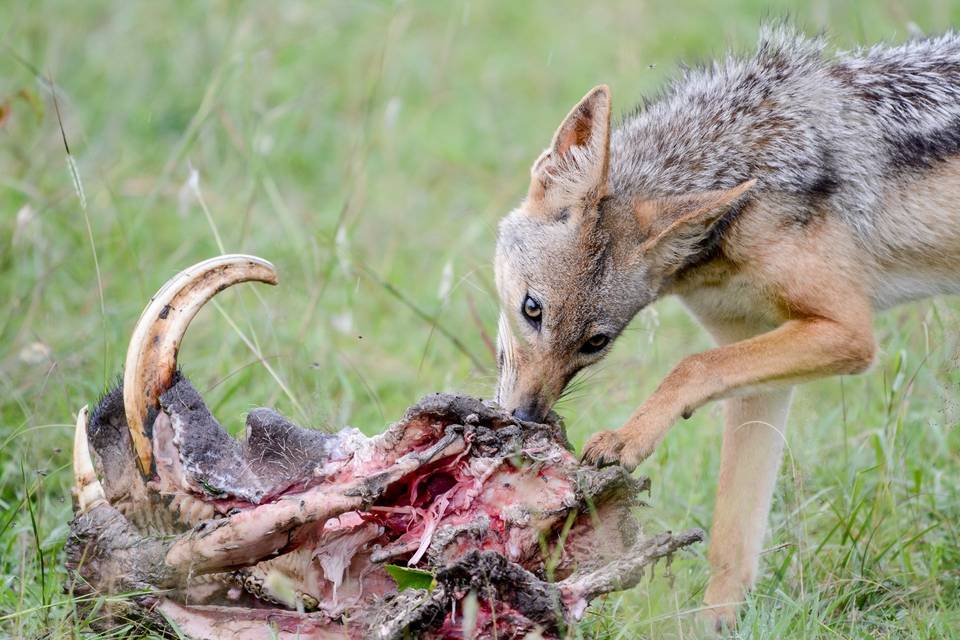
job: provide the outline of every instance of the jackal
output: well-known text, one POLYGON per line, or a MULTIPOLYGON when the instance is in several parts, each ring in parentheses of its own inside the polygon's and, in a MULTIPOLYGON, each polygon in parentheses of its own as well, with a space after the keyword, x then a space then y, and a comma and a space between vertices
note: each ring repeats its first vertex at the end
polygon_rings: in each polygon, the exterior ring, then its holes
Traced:
POLYGON ((500 303, 497 399, 523 420, 540 420, 576 373, 602 358, 636 313, 662 296, 676 294, 720 346, 682 360, 620 429, 594 434, 582 454, 589 463, 634 466, 651 454, 673 423, 712 400, 725 399, 726 417, 717 500, 709 552, 712 574, 705 596, 711 622, 718 627, 735 623, 736 607, 753 583, 784 441, 783 436, 793 385, 825 375, 862 373, 874 359, 873 312, 923 296, 960 292, 960 34, 828 56, 823 38, 809 38, 781 25, 764 28, 754 56, 730 56, 708 67, 687 70, 660 96, 611 127, 611 94, 606 86, 595 87, 570 112, 532 168, 528 195, 499 225, 495 267, 500 303))

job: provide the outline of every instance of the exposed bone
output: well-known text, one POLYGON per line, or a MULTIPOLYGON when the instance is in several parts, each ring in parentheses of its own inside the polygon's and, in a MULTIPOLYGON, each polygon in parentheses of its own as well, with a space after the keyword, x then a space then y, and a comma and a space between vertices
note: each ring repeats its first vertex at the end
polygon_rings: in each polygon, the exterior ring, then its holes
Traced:
POLYGON ((88 406, 84 405, 78 412, 75 433, 73 455, 74 479, 74 490, 77 501, 78 513, 82 514, 101 503, 106 502, 104 490, 96 475, 89 449, 87 433, 88 411, 88 406))
POLYGON ((151 447, 145 424, 148 411, 156 406, 159 395, 169 387, 176 370, 176 358, 182 338, 190 322, 202 306, 217 293, 234 284, 251 280, 277 285, 277 275, 272 264, 257 257, 244 255, 224 255, 201 262, 183 271, 167 282, 152 299, 136 324, 127 353, 123 380, 124 406, 128 425, 140 468, 145 475, 149 474, 151 466, 151 447))
POLYGON ((647 567, 660 558, 669 557, 678 550, 693 543, 702 541, 705 533, 699 529, 693 529, 678 534, 664 533, 644 541, 637 545, 617 561, 585 574, 579 574, 557 583, 566 609, 576 617, 580 615, 592 599, 599 595, 631 587, 641 580, 647 567))
POLYGON ((315 523, 322 523, 340 514, 355 510, 379 496, 389 485, 422 466, 436 459, 455 455, 465 450, 466 446, 462 438, 451 430, 442 439, 425 451, 404 456, 388 469, 372 477, 360 479, 351 486, 338 486, 335 491, 322 486, 238 514, 228 519, 205 522, 172 545, 166 557, 167 565, 180 574, 200 574, 237 568, 254 564, 263 558, 288 550, 301 542, 297 535, 303 527, 315 523))

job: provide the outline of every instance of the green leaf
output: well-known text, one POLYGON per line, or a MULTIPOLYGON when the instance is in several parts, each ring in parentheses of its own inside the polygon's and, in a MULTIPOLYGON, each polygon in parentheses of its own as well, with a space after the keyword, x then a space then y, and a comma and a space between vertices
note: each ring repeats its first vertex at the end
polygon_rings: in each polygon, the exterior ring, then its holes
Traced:
POLYGON ((431 590, 436 586, 436 582, 433 573, 429 571, 397 565, 387 564, 383 566, 396 583, 399 591, 403 591, 407 589, 422 589, 431 590))
POLYGON ((204 479, 199 477, 197 480, 198 483, 205 492, 215 498, 218 497, 227 496, 226 492, 223 491, 214 486, 204 479))

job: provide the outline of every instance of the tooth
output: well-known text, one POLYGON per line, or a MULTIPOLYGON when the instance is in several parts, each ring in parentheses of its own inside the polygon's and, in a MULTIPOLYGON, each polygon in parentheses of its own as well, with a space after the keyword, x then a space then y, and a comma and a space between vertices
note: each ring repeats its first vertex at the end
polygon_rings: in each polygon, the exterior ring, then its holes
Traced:
POLYGON ((85 513, 97 505, 106 501, 104 490, 96 475, 90 454, 87 436, 88 407, 84 406, 78 413, 75 434, 73 453, 73 460, 75 484, 74 490, 77 498, 78 508, 78 515, 85 513))
POLYGON ((175 373, 177 353, 184 334, 190 322, 202 306, 220 291, 234 284, 247 281, 257 281, 275 285, 278 281, 276 272, 272 264, 257 257, 245 255, 224 255, 201 262, 183 271, 170 280, 156 293, 138 321, 130 341, 125 363, 123 389, 125 414, 140 468, 146 476, 150 473, 152 458, 151 444, 144 425, 149 408, 156 406, 159 395, 169 387, 175 373))

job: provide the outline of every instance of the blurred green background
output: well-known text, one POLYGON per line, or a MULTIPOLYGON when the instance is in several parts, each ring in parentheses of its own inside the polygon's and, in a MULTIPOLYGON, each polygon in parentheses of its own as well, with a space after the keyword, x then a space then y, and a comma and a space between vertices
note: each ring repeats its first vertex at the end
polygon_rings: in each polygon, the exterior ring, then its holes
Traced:
MULTIPOLYGON (((948 2, 544 2, 61 2, 0 0, 0 636, 61 637, 90 632, 63 588, 62 548, 71 512, 68 465, 74 414, 117 380, 131 327, 152 293, 175 271, 223 251, 253 253, 275 262, 282 278, 277 290, 247 284, 224 293, 195 320, 181 353, 181 363, 223 423, 237 431, 251 406, 274 406, 302 423, 328 429, 351 425, 376 433, 428 391, 454 390, 489 398, 496 377, 491 347, 497 311, 490 267, 496 223, 527 190, 528 169, 572 104, 596 83, 610 83, 617 112, 627 112, 686 64, 753 49, 760 21, 787 15, 808 32, 826 30, 834 47, 847 48, 945 30, 960 21, 960 4, 948 2), (79 184, 73 183, 51 96, 54 85, 79 184)), ((876 321, 882 351, 871 374, 807 385, 797 397, 761 580, 739 632, 742 637, 953 637, 960 625, 960 530, 957 302, 939 299, 888 312, 876 321)), ((577 448, 596 429, 619 426, 677 360, 709 343, 674 301, 667 300, 640 314, 613 352, 559 408, 577 448)), ((654 482, 646 514, 651 531, 709 525, 720 442, 719 410, 711 407, 676 428, 643 470, 654 482)), ((650 582, 593 606, 575 638, 691 637, 706 578, 705 545, 658 569, 650 582)))

